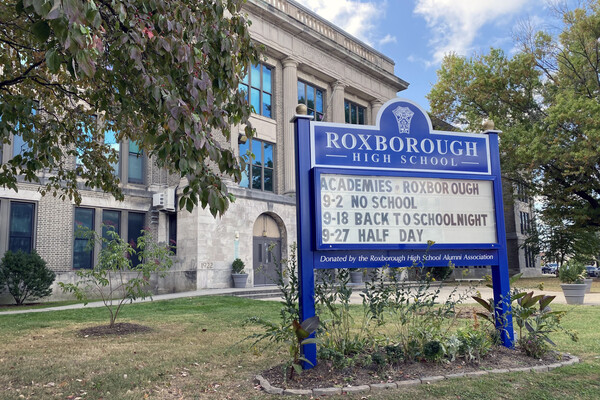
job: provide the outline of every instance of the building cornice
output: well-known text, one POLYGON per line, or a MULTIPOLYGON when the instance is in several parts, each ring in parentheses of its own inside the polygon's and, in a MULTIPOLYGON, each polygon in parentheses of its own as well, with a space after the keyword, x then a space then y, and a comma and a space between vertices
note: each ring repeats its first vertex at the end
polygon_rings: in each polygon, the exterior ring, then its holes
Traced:
POLYGON ((408 87, 409 83, 394 75, 394 61, 301 5, 292 0, 248 0, 244 6, 248 12, 271 22, 276 26, 288 32, 294 37, 298 37, 315 47, 339 59, 393 87, 398 91, 404 90, 408 87))

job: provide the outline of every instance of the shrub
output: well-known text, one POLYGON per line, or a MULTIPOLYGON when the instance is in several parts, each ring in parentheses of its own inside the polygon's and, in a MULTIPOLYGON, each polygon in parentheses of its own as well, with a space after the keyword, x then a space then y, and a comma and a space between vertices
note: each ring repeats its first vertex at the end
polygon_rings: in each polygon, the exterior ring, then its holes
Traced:
POLYGON ((444 350, 442 345, 438 340, 433 340, 425 343, 423 347, 423 354, 426 360, 431 362, 435 362, 441 360, 444 355, 444 350))
POLYGON ((573 260, 569 260, 569 261, 561 265, 558 270, 558 274, 559 280, 563 283, 567 284, 578 283, 583 283, 585 267, 583 263, 578 261, 573 260))
POLYGON ((457 334, 461 344, 460 343, 459 354, 465 357, 466 361, 478 363, 481 359, 484 356, 492 349, 492 343, 489 337, 485 331, 468 328, 458 330, 457 334))
POLYGON ((388 345, 384 347, 387 357, 388 363, 394 365, 400 364, 404 359, 404 353, 401 347, 397 345, 388 345))
POLYGON ((232 263, 232 273, 235 274, 243 274, 245 264, 240 258, 236 258, 232 263))
POLYGON ((27 300, 33 300, 44 297, 49 296, 52 292, 51 286, 55 278, 55 274, 52 270, 48 269, 45 261, 34 251, 30 253, 7 251, 2 259, 0 263, 0 289, 6 285, 8 291, 13 297, 17 305, 21 305, 27 300))
POLYGON ((74 284, 58 283, 63 291, 73 293, 76 298, 86 304, 91 293, 101 298, 110 315, 109 327, 113 328, 118 315, 125 303, 151 296, 148 285, 152 272, 162 277, 172 265, 173 261, 171 257, 173 254, 170 248, 156 243, 149 232, 145 230, 141 231, 142 235, 137 239, 137 243, 126 243, 113 228, 108 227, 106 238, 87 228, 79 228, 77 234, 88 239, 88 246, 93 246, 96 242, 102 245, 98 263, 93 269, 76 271, 76 275, 80 280, 74 284), (133 265, 132 260, 135 256, 140 261, 137 265, 133 265))

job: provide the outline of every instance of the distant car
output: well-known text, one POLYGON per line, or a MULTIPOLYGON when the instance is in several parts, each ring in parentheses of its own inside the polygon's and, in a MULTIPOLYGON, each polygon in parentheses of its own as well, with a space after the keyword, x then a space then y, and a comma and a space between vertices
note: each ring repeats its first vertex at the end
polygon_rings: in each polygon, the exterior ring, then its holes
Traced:
POLYGON ((550 263, 543 266, 542 267, 542 273, 547 274, 556 274, 558 266, 558 265, 554 263, 550 263))
POLYGON ((586 266, 585 267, 588 277, 598 277, 600 274, 600 272, 597 267, 590 265, 586 266))

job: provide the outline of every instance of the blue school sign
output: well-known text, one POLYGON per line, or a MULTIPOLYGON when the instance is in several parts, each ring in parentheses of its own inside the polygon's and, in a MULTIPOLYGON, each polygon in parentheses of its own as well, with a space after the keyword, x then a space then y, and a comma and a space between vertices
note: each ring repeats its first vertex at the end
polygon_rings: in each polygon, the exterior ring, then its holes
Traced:
MULTIPOLYGON (((296 131, 296 177, 298 252, 300 283, 300 313, 303 320, 314 316, 314 269, 351 268, 406 267, 416 262, 429 266, 447 266, 449 261, 458 266, 491 265, 496 309, 499 316, 509 312, 509 283, 498 145, 498 131, 488 131, 483 134, 434 131, 428 116, 419 106, 407 100, 392 99, 381 108, 375 126, 367 126, 313 122, 311 117, 296 114, 294 119, 296 131)), ((512 319, 498 327, 505 345, 511 347, 513 342, 512 319)), ((316 363, 316 345, 304 345, 304 355, 310 362, 316 363)))

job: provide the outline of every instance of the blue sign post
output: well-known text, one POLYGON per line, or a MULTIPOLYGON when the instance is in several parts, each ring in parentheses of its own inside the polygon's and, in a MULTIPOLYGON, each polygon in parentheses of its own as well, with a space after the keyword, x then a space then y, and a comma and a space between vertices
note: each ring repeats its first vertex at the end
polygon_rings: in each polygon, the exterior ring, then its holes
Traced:
MULTIPOLYGON (((505 346, 512 347, 514 339, 510 310, 508 269, 497 130, 481 134, 434 131, 428 116, 419 106, 407 100, 392 99, 381 108, 375 126, 367 126, 313 122, 310 116, 296 115, 294 119, 296 136, 296 180, 300 315, 302 321, 315 315, 314 294, 314 269, 353 268, 408 267, 416 262, 428 266, 447 266, 450 262, 458 266, 491 265, 497 326, 505 346)), ((310 344, 303 347, 305 357, 316 366, 316 345, 310 344)), ((313 367, 306 362, 305 368, 313 367)))

